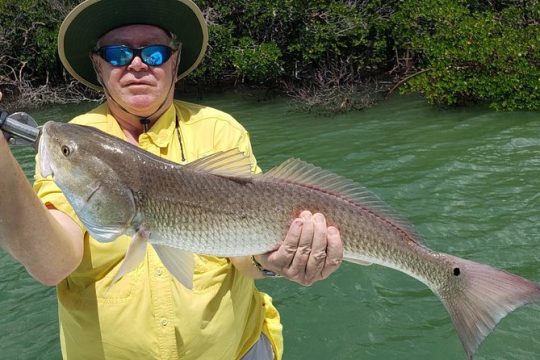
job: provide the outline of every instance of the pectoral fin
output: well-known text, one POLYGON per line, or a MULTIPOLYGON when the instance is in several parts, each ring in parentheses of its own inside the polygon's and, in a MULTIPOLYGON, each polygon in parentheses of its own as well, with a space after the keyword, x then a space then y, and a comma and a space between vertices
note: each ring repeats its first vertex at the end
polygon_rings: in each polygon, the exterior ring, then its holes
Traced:
POLYGON ((143 261, 146 254, 147 240, 146 234, 143 230, 139 230, 133 237, 124 259, 117 273, 113 279, 111 286, 115 284, 119 280, 127 273, 133 270, 143 261))
POLYGON ((170 273, 185 287, 192 290, 193 274, 195 263, 193 253, 169 247, 168 246, 152 244, 161 261, 170 273))

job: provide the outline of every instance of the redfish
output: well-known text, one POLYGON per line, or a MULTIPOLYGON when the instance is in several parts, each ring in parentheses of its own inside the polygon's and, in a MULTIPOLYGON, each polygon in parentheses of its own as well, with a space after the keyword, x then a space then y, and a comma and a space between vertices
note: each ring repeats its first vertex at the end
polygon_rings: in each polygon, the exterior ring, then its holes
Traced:
POLYGON ((164 160, 121 140, 89 127, 50 122, 44 125, 39 143, 40 171, 42 176, 52 176, 91 235, 99 241, 113 241, 122 234, 132 235, 133 239, 118 276, 133 268, 144 257, 147 241, 155 248, 163 263, 179 281, 190 288, 192 279, 193 253, 227 257, 261 254, 275 249, 286 233, 292 221, 303 210, 324 213, 328 223, 338 226, 344 245, 345 261, 360 263, 370 262, 399 270, 423 282, 438 296, 450 314, 468 359, 472 359, 479 345, 503 317, 520 306, 540 299, 540 286, 523 278, 492 267, 432 250, 422 243, 411 227, 397 216, 373 194, 353 181, 297 159, 291 159, 263 174, 252 174, 250 160, 237 150, 223 152, 183 165, 164 160))

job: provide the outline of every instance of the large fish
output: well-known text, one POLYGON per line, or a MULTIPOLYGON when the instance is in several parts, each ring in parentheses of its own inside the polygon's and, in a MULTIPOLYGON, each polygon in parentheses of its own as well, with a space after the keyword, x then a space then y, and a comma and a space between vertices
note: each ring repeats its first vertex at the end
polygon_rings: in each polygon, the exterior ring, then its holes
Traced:
POLYGON ((472 359, 477 347, 503 317, 520 306, 540 299, 540 286, 518 276, 481 264, 431 250, 424 245, 405 222, 399 219, 373 195, 355 182, 299 160, 289 160, 264 174, 251 175, 249 160, 237 150, 219 153, 183 166, 159 158, 132 145, 90 127, 50 122, 43 126, 39 147, 41 175, 53 177, 92 236, 101 241, 111 241, 123 234, 134 235, 118 276, 133 268, 145 254, 147 240, 154 247, 165 265, 188 288, 192 280, 192 253, 229 257, 259 254, 275 249, 283 238, 292 220, 303 210, 324 213, 329 223, 338 227, 344 243, 344 259, 353 262, 370 262, 399 270, 423 282, 438 296, 450 314, 468 358, 472 359))

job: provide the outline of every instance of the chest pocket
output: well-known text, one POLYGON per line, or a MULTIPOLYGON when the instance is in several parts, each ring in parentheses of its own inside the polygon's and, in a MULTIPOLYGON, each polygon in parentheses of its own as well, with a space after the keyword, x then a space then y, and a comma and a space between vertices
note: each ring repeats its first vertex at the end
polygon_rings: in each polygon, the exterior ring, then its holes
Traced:
POLYGON ((143 279, 142 274, 144 270, 143 265, 145 261, 138 265, 136 269, 127 273, 119 280, 114 284, 112 284, 112 280, 117 273, 120 267, 122 262, 119 263, 101 279, 95 282, 95 289, 98 302, 107 303, 117 303, 127 301, 138 293, 142 286, 143 279))
POLYGON ((143 270, 146 259, 133 270, 124 275, 120 280, 113 284, 112 281, 121 265, 128 247, 132 239, 127 236, 122 236, 115 240, 109 243, 100 243, 86 234, 84 244, 84 254, 80 265, 69 277, 66 284, 67 286, 66 290, 72 298, 80 298, 82 302, 96 300, 101 303, 116 303, 126 301, 139 292, 144 283, 143 270))

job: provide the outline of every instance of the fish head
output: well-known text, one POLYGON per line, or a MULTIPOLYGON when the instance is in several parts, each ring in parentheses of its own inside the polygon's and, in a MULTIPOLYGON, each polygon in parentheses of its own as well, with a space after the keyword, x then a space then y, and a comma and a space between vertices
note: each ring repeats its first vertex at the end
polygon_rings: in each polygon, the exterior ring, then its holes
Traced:
POLYGON ((128 231, 136 213, 136 207, 132 190, 121 180, 122 176, 118 172, 118 165, 122 166, 122 151, 118 147, 119 139, 115 139, 94 128, 79 125, 48 122, 43 126, 39 146, 39 166, 40 172, 43 177, 51 176, 57 186, 61 189, 81 221, 94 239, 104 242, 109 242, 128 231))

